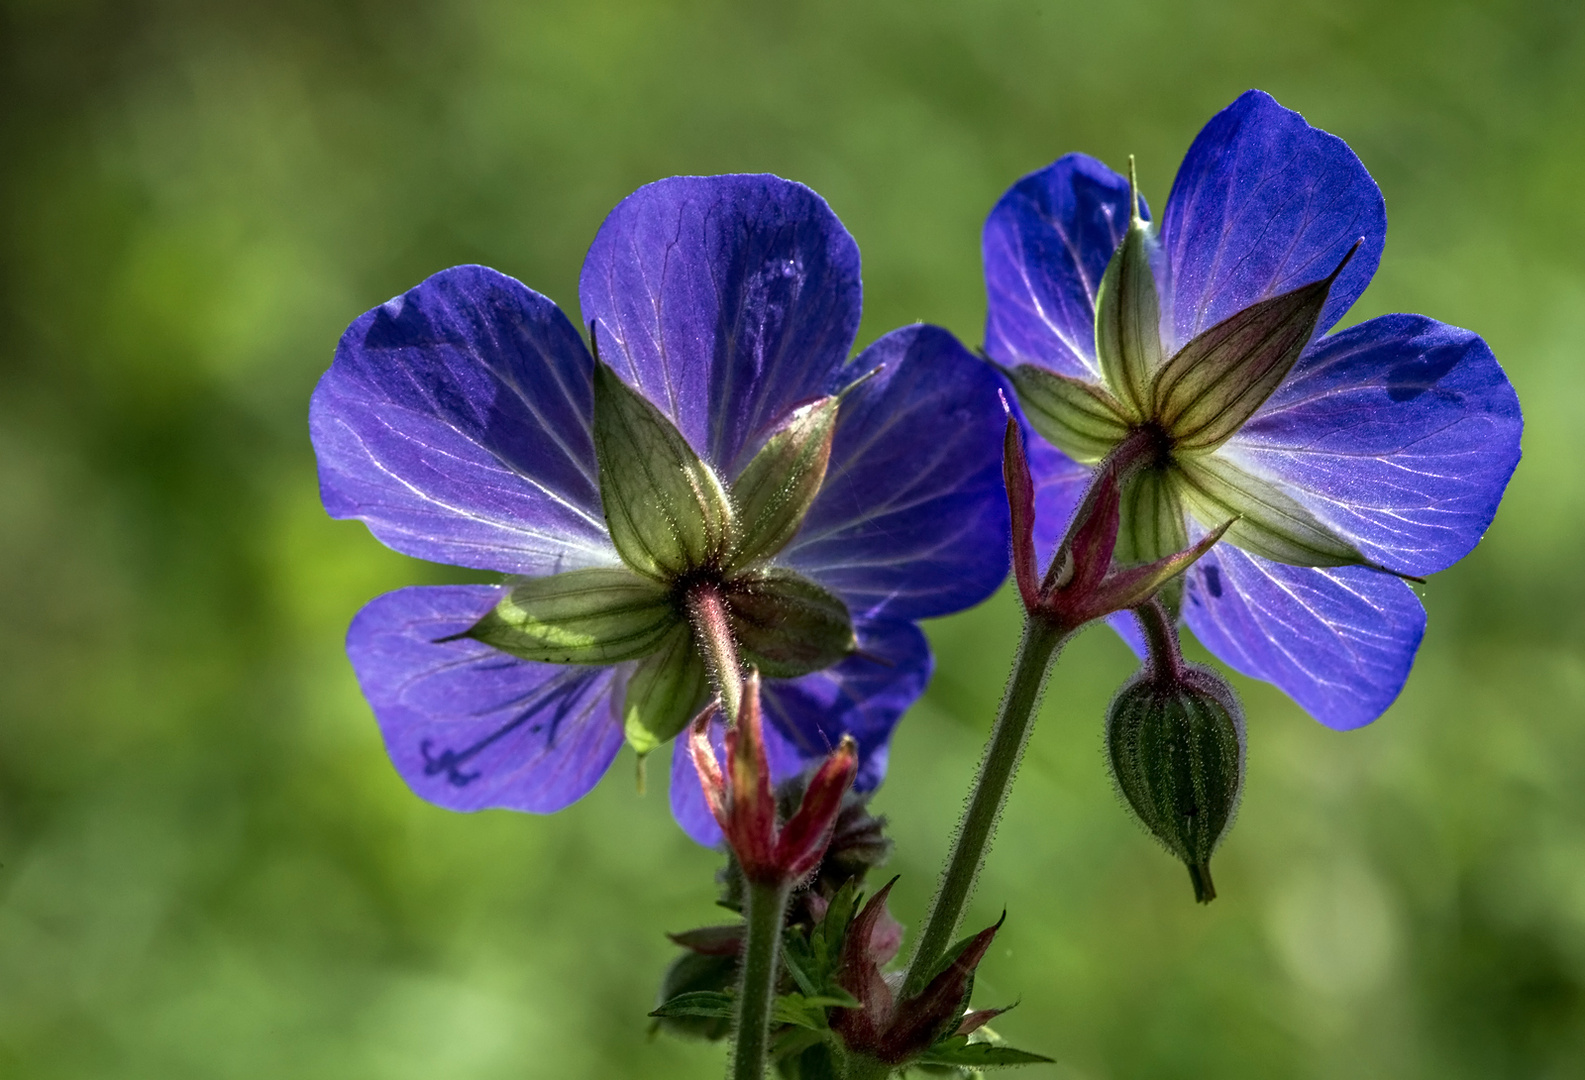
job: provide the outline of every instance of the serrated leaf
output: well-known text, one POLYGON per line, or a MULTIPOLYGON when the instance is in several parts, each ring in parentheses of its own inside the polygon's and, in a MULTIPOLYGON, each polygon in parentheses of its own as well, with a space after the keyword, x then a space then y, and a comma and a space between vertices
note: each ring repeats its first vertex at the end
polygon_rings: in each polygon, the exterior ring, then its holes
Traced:
POLYGON ((972 1042, 963 1036, 956 1036, 935 1044, 914 1062, 918 1064, 961 1066, 981 1068, 1049 1063, 1055 1060, 1041 1055, 987 1042, 972 1042))
POLYGON ((773 567, 740 575, 727 585, 726 598, 731 623, 743 661, 770 678, 791 678, 822 670, 840 661, 857 647, 848 609, 838 597, 791 570, 773 567))
POLYGON ((691 991, 673 997, 648 1014, 652 1017, 676 1017, 731 1018, 734 1014, 734 999, 732 995, 713 991, 691 991))
POLYGON ((1140 217, 1130 161, 1131 214, 1129 227, 1106 268, 1096 295, 1095 343, 1097 358, 1108 385, 1131 420, 1143 419, 1149 407, 1151 379, 1163 359, 1159 333, 1159 305, 1154 277, 1150 265, 1151 240, 1149 227, 1140 217))
POLYGON ((526 580, 515 585, 501 602, 463 635, 526 660, 562 664, 609 664, 646 657, 658 651, 680 620, 666 590, 649 579, 620 568, 593 568, 526 580))
POLYGON ((1006 372, 1028 421, 1042 437, 1076 461, 1088 463, 1098 462, 1130 432, 1131 424, 1122 405, 1103 387, 1026 364, 1016 366, 1006 372))
POLYGON ((1313 515, 1309 510, 1274 485, 1248 472, 1219 455, 1185 457, 1174 464, 1174 485, 1188 511, 1207 528, 1235 518, 1225 535, 1228 542, 1251 553, 1288 565, 1323 567, 1370 564, 1354 545, 1313 515))
POLYGON ((599 466, 599 483, 604 513, 613 543, 624 562, 641 574, 666 582, 688 570, 720 562, 732 539, 733 517, 730 501, 714 471, 701 460, 676 427, 654 404, 630 387, 605 364, 595 364, 593 438, 599 466))
POLYGON ((641 756, 651 752, 677 735, 702 708, 709 694, 708 674, 687 623, 678 623, 664 640, 658 650, 642 660, 629 677, 624 698, 623 716, 626 741, 641 756))
POLYGON ((1333 282, 1351 257, 1352 249, 1329 277, 1254 304, 1197 335, 1160 369, 1152 391, 1154 418, 1170 436, 1176 450, 1189 453, 1210 451, 1237 432, 1283 381, 1311 338, 1333 282))
POLYGON ((732 484, 731 497, 734 505, 737 537, 729 560, 733 569, 770 557, 782 550, 797 532, 826 475, 840 401, 831 395, 799 407, 782 423, 732 484))

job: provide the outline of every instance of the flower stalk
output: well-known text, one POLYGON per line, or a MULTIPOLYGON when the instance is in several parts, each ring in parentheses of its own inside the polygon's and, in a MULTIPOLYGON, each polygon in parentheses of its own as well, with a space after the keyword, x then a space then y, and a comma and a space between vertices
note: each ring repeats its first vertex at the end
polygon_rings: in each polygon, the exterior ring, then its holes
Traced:
POLYGON ((723 711, 729 723, 737 723, 740 713, 743 690, 741 668, 735 639, 724 599, 719 588, 709 583, 700 583, 687 590, 685 601, 689 619, 700 651, 705 659, 710 678, 719 695, 723 711))
POLYGON ((734 1080, 761 1080, 765 1075, 769 1053, 770 1023, 775 1001, 781 936, 791 885, 782 881, 750 881, 745 892, 745 937, 737 996, 737 1014, 732 1064, 729 1075, 734 1080))
POLYGON ((985 858, 1038 711, 1049 674, 1064 643, 1089 621, 1143 604, 1214 545, 1228 526, 1212 532, 1193 547, 1143 566, 1117 567, 1112 564, 1120 523, 1120 488, 1158 450, 1158 439, 1146 428, 1130 434, 1103 460, 1043 578, 1037 572, 1034 539, 1034 490, 1018 424, 1009 414, 1004 443, 1004 478, 1009 498, 1015 578, 1027 613, 1013 669, 925 924, 903 983, 903 995, 917 995, 933 976, 954 935, 985 858))
MULTIPOLYGON (((695 720, 689 735, 689 750, 708 805, 745 879, 744 939, 736 1006, 736 1041, 730 1075, 735 1080, 761 1080, 766 1070, 770 1020, 774 1004, 781 936, 790 891, 815 871, 829 846, 845 796, 857 772, 857 745, 847 736, 811 776, 797 810, 783 822, 779 819, 764 741, 759 672, 752 667, 741 686, 740 713, 725 733, 725 761, 718 760, 709 733, 717 709, 712 705, 695 720)), ((710 592, 694 593, 704 597, 703 608, 708 615, 710 592)))
POLYGON ((1033 615, 1027 616, 1009 682, 954 839, 953 844, 903 984, 901 997, 915 996, 924 989, 953 939, 986 855, 1029 736, 1054 661, 1072 632, 1033 615))

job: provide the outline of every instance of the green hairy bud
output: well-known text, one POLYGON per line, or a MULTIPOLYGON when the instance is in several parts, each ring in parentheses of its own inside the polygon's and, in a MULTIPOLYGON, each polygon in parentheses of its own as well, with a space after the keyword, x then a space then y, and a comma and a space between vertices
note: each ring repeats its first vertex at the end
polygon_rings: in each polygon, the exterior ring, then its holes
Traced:
POLYGON ((1164 677, 1147 667, 1122 687, 1108 709, 1106 728, 1108 762, 1119 791, 1149 832, 1188 867, 1197 901, 1205 904, 1216 896, 1209 869, 1210 856, 1230 828, 1240 799, 1245 751, 1245 729, 1241 709, 1230 686, 1210 669, 1184 663, 1164 677))

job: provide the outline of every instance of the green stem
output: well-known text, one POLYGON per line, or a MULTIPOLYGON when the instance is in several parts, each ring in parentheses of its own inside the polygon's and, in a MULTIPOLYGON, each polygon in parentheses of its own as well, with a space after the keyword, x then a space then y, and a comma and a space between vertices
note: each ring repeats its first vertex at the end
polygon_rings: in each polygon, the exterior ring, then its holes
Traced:
POLYGON ((1052 662, 1071 631, 1036 617, 1027 617, 1011 675, 968 802, 961 817, 950 854, 903 985, 902 998, 918 995, 952 942, 992 838, 1035 718, 1052 662))
POLYGON ((775 998, 780 943, 790 888, 782 884, 749 883, 746 894, 746 934, 737 999, 738 1010, 734 1050, 729 1080, 763 1080, 767 1069, 770 1024, 775 998))
POLYGON ((1167 683, 1181 680, 1184 667, 1179 641, 1175 626, 1160 598, 1157 596, 1135 610, 1146 642, 1152 677, 1159 683, 1167 683))

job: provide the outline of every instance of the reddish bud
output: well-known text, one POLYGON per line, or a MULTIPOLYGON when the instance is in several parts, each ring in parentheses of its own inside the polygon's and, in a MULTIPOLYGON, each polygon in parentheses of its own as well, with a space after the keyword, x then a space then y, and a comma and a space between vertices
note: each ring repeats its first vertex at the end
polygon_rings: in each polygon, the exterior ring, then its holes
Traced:
POLYGON ((1012 567, 1025 606, 1032 609, 1038 602, 1040 591, 1033 531, 1035 516, 1034 487, 1017 419, 1009 414, 1004 440, 1004 480, 1009 500, 1012 542, 1012 567))
POLYGON ((811 777, 798 808, 785 823, 780 825, 764 743, 758 672, 751 670, 745 684, 739 720, 725 735, 726 767, 724 773, 709 740, 709 726, 718 709, 712 705, 693 722, 688 745, 707 803, 747 880, 759 883, 795 884, 810 875, 818 866, 828 846, 847 791, 857 771, 857 750, 853 739, 847 735, 811 777))
POLYGON ((1139 607, 1220 541, 1231 521, 1215 530, 1186 550, 1142 566, 1114 566, 1113 560, 1121 523, 1122 489, 1133 470, 1157 452, 1156 437, 1144 429, 1131 434, 1097 468, 1094 480, 1075 512, 1067 536, 1059 546, 1043 580, 1035 584, 1036 557, 1033 540, 1034 490, 1017 423, 1010 416, 1004 443, 1004 478, 1008 492, 1013 534, 1013 566, 1026 611, 1070 630, 1118 611, 1139 607))
POLYGON ((896 953, 887 924, 895 925, 885 907, 892 882, 870 899, 847 931, 838 977, 842 987, 860 1001, 860 1008, 834 1010, 831 1024, 849 1050, 891 1065, 906 1063, 945 1037, 975 1030, 1004 1009, 963 1014, 971 990, 975 972, 1001 925, 1001 921, 974 936, 917 996, 896 1001, 892 982, 883 975, 880 967, 896 953))

